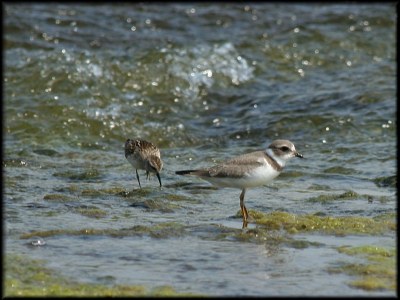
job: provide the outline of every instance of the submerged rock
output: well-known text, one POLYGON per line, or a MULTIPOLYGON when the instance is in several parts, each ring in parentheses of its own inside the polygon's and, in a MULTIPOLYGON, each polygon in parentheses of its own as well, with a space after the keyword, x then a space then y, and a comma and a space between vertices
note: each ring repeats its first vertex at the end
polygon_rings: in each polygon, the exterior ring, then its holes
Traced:
POLYGON ((391 187, 395 188, 397 185, 397 177, 395 174, 394 176, 382 177, 375 178, 374 180, 373 180, 375 184, 379 187, 391 187))

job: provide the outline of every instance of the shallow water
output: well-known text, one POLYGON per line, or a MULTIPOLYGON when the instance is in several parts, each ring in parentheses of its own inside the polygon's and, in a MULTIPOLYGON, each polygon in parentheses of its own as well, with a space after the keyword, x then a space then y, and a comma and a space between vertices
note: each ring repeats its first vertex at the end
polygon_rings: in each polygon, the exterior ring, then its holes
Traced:
POLYGON ((394 5, 238 4, 209 3, 154 5, 126 4, 83 5, 9 4, 4 6, 4 195, 5 253, 21 254, 46 260, 48 266, 78 281, 107 284, 143 284, 147 286, 172 285, 177 291, 211 295, 338 295, 338 290, 344 295, 394 295, 394 290, 364 290, 348 286, 355 276, 328 272, 329 268, 345 263, 359 262, 360 258, 339 253, 335 247, 366 245, 395 247, 395 231, 382 234, 339 236, 325 233, 289 234, 284 231, 271 231, 270 239, 243 241, 236 237, 241 231, 241 218, 235 217, 239 209, 239 190, 214 188, 199 179, 174 175, 176 170, 208 166, 235 155, 265 148, 274 138, 290 139, 307 159, 290 161, 281 176, 266 187, 251 189, 246 194, 246 208, 263 212, 286 211, 295 214, 322 214, 326 216, 375 216, 396 212, 396 183, 377 184, 377 179, 396 177, 396 14, 394 5), (164 166, 161 175, 164 186, 160 191, 156 177, 146 181, 144 172, 140 173, 143 190, 139 190, 134 171, 124 157, 123 145, 127 138, 143 138, 156 143, 161 149, 164 166), (24 234, 60 229, 67 232, 42 237, 46 244, 40 247, 28 246, 34 238, 22 238, 24 234), (276 242, 275 236, 316 243, 300 249, 289 243, 276 242), (341 195, 348 190, 358 194, 354 199, 314 200, 322 195, 341 195), (83 229, 104 230, 103 234, 70 234, 83 229), (170 225, 150 232, 137 231, 138 225, 147 227, 170 225))

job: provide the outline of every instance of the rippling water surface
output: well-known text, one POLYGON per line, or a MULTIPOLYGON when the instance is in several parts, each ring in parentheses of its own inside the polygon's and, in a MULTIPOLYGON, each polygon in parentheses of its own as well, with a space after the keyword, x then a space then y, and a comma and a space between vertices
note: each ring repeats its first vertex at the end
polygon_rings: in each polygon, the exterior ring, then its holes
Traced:
POLYGON ((290 139, 307 159, 290 161, 283 174, 268 186, 249 190, 245 198, 248 209, 266 213, 281 211, 297 214, 373 217, 396 212, 396 183, 386 184, 389 179, 396 179, 396 7, 391 4, 362 5, 189 3, 147 4, 8 4, 4 6, 4 101, 3 142, 5 254, 21 254, 46 260, 46 266, 82 282, 109 284, 142 284, 146 286, 170 285, 178 291, 207 295, 337 295, 339 290, 343 295, 394 295, 394 290, 380 289, 370 291, 349 286, 352 275, 327 271, 345 261, 352 263, 356 258, 337 252, 336 247, 367 245, 395 247, 395 231, 377 235, 350 235, 340 236, 318 233, 290 236, 296 240, 311 242, 309 247, 299 248, 287 243, 272 243, 274 235, 291 235, 278 230, 263 242, 247 242, 231 236, 226 232, 240 233, 241 219, 235 216, 239 209, 239 189, 215 189, 199 179, 175 176, 175 170, 208 166, 238 154, 265 148, 273 139, 290 139), (160 146, 164 165, 161 175, 165 187, 160 191, 155 177, 147 181, 141 172, 143 190, 139 190, 134 171, 124 157, 123 145, 127 138, 144 138, 160 146), (24 234, 61 230, 59 234, 40 235, 47 244, 34 248, 28 246, 24 234), (342 195, 349 191, 359 196, 352 200, 311 201, 325 195, 342 195), (103 230, 102 234, 87 235, 75 233, 83 229, 103 230), (139 232, 132 230, 164 225, 166 229, 139 232), (121 234, 126 228, 131 234, 121 234))

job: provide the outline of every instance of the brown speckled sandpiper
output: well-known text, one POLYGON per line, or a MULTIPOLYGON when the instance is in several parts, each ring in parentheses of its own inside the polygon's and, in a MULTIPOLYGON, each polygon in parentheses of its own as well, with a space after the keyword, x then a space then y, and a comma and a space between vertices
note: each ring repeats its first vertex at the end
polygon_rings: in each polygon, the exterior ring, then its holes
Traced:
POLYGON ((161 188, 162 186, 161 179, 159 174, 163 166, 163 162, 162 162, 159 148, 152 143, 144 140, 136 139, 135 140, 127 139, 125 143, 125 157, 136 170, 136 175, 140 189, 141 187, 139 178, 138 169, 145 170, 148 179, 151 173, 155 173, 159 181, 161 188))

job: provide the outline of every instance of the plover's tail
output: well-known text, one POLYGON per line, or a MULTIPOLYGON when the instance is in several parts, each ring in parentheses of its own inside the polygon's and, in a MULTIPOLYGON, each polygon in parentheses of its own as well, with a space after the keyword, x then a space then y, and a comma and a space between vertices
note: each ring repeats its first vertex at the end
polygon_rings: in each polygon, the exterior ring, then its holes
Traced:
POLYGON ((179 171, 176 171, 175 174, 180 175, 190 175, 192 173, 197 171, 195 170, 183 170, 179 171))
POLYGON ((205 176, 209 176, 208 171, 204 170, 182 170, 180 171, 179 171, 174 172, 178 175, 188 175, 205 176))

